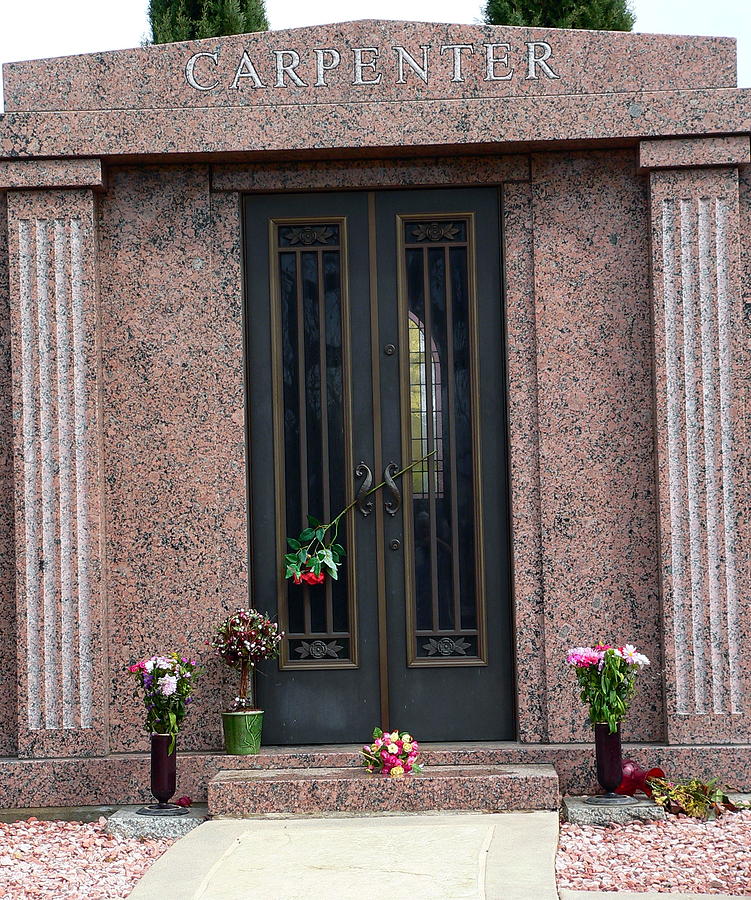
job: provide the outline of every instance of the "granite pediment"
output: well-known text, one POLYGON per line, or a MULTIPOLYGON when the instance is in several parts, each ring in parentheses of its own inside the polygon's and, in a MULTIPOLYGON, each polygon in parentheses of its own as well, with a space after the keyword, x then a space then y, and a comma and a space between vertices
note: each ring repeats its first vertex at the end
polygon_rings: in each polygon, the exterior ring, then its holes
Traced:
POLYGON ((3 69, 6 111, 101 110, 198 108, 232 106, 277 106, 388 101, 450 100, 592 94, 733 87, 736 83, 736 55, 734 38, 682 37, 643 34, 365 20, 62 58, 6 64, 3 69))

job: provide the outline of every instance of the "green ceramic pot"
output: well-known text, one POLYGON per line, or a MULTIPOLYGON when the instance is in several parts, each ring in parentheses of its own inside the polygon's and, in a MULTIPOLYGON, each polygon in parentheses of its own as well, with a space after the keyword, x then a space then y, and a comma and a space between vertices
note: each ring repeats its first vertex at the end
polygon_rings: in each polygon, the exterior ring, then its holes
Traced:
POLYGON ((264 711, 258 710, 248 711, 226 712, 222 713, 225 750, 228 755, 257 755, 260 751, 264 711))

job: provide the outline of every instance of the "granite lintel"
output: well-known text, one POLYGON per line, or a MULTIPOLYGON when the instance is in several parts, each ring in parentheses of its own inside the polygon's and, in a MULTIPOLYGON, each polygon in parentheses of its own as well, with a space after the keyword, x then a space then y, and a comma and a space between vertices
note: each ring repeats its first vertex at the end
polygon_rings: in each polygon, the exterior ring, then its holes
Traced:
POLYGON ((640 139, 681 136, 742 134, 751 133, 751 90, 728 89, 646 92, 588 96, 514 97, 458 101, 447 99, 286 106, 282 117, 277 108, 207 107, 187 112, 183 109, 166 109, 8 113, 0 118, 0 158, 81 157, 235 153, 263 153, 324 151, 339 152, 346 148, 384 151, 390 148, 431 148, 434 156, 444 147, 456 148, 549 145, 555 142, 640 139))
POLYGON ((489 184, 530 181, 529 156, 524 154, 498 156, 422 158, 407 159, 330 161, 247 165, 214 165, 211 171, 211 192, 249 192, 315 190, 331 190, 345 186, 349 188, 380 188, 413 186, 428 187, 458 186, 481 183, 489 184))
POLYGON ((82 187, 103 188, 103 181, 101 159, 79 158, 64 160, 42 160, 28 159, 13 161, 0 161, 0 189, 9 189, 78 188, 82 187))
POLYGON ((717 137, 699 137, 641 141, 639 148, 639 171, 644 173, 648 170, 742 165, 751 163, 751 140, 747 134, 717 137))

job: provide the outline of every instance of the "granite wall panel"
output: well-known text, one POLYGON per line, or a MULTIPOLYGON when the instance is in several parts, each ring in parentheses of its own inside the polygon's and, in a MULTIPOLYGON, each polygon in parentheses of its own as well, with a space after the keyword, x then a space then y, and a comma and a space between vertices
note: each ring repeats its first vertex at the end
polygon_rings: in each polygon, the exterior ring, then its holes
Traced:
POLYGON ((537 361, 544 632, 535 650, 544 656, 549 741, 591 740, 573 676, 564 663, 566 648, 599 640, 635 643, 653 662, 640 681, 637 698, 624 727, 628 739, 657 740, 662 734, 661 635, 657 577, 649 265, 649 212, 646 179, 637 175, 634 151, 610 152, 533 155, 532 180, 537 361))
POLYGON ((237 194, 210 194, 208 166, 111 170, 100 205, 100 236, 102 280, 103 390, 109 591, 109 648, 112 750, 121 752, 147 747, 142 714, 123 669, 131 658, 174 649, 198 658, 204 669, 199 693, 180 738, 183 750, 221 746, 219 711, 233 689, 204 644, 224 609, 247 603, 247 567, 241 253, 237 194))
POLYGON ((0 521, 0 655, 4 661, 0 671, 0 756, 14 755, 17 747, 16 650, 15 558, 12 401, 11 338, 8 270, 7 220, 6 195, 0 192, 0 507, 3 511, 0 521))
POLYGON ((105 661, 102 640, 103 604, 98 333, 97 250, 93 192, 88 190, 13 191, 8 193, 8 219, 14 396, 14 457, 19 703, 19 754, 25 756, 75 756, 100 754, 107 751, 106 706, 103 694, 105 661))
POLYGON ((534 266, 533 199, 531 184, 504 185, 503 194, 503 241, 510 474, 513 577, 512 597, 515 644, 517 712, 519 739, 525 742, 546 740, 548 731, 544 644, 545 630, 540 509, 540 452, 538 422, 539 411, 534 266))
POLYGON ((743 650, 748 640, 749 602, 748 465, 749 323, 740 280, 738 169, 733 167, 656 172, 650 175, 654 298, 656 429, 660 505, 660 555, 665 631, 667 737, 673 743, 706 743, 715 740, 746 744, 751 736, 751 673, 744 663, 743 650))

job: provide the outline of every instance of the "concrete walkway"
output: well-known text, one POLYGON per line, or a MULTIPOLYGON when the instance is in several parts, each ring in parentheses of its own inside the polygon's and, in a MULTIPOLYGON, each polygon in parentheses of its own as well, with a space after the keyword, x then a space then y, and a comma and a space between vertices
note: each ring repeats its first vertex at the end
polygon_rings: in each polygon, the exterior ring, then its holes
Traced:
POLYGON ((464 813, 377 817, 240 820, 220 819, 202 824, 176 843, 158 860, 130 895, 130 900, 325 900, 380 896, 427 900, 558 900, 553 873, 558 834, 558 815, 554 812, 488 814, 464 813))
POLYGON ((560 893, 560 900, 738 900, 738 895, 710 894, 697 894, 671 893, 617 892, 573 891, 562 889, 560 893))

